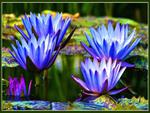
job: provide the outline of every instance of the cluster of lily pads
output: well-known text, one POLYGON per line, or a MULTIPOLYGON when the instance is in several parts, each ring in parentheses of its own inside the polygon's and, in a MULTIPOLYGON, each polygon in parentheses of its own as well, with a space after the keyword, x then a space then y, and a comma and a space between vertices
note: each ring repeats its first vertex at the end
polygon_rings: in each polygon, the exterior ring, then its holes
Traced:
MULTIPOLYGON (((84 81, 73 75, 71 76, 75 82, 79 84, 83 89, 82 95, 98 97, 105 94, 114 95, 123 91, 127 89, 127 87, 117 90, 112 90, 116 85, 120 79, 124 72, 127 67, 131 67, 135 66, 124 61, 124 60, 137 45, 142 38, 138 38, 133 41, 135 37, 135 30, 129 35, 128 29, 128 25, 121 25, 118 22, 114 30, 112 23, 110 21, 107 28, 103 25, 96 29, 91 27, 90 30, 92 38, 86 33, 85 33, 87 40, 89 44, 89 47, 81 41, 81 44, 84 48, 91 56, 91 58, 85 58, 85 62, 81 62, 81 66, 80 68, 83 75, 84 81)), ((16 25, 15 26, 16 30, 21 34, 20 40, 15 40, 16 44, 12 44, 13 51, 10 51, 11 55, 16 61, 24 70, 33 72, 38 73, 43 71, 51 67, 55 61, 61 49, 65 47, 65 46, 72 36, 75 31, 76 27, 73 28, 69 35, 66 39, 64 38, 67 30, 71 23, 71 18, 63 18, 61 13, 57 13, 55 17, 49 14, 45 15, 44 14, 40 15, 36 15, 31 13, 30 16, 25 15, 22 19, 24 26, 26 31, 24 31, 16 25)), ((9 86, 7 95, 16 96, 20 96, 24 93, 24 96, 29 96, 31 85, 31 81, 29 84, 29 90, 27 94, 24 81, 23 76, 22 76, 19 82, 16 78, 12 79, 11 77, 9 80, 9 86), (16 81, 18 83, 13 83, 16 81)))

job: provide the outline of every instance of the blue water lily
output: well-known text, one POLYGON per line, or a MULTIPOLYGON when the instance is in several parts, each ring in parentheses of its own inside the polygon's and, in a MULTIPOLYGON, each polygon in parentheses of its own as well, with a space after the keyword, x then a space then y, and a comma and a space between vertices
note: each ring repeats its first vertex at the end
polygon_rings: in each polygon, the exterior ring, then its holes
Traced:
POLYGON ((37 70, 40 71, 50 67, 52 65, 56 58, 58 54, 60 49, 59 49, 55 51, 57 37, 58 35, 58 33, 55 34, 50 36, 49 34, 45 37, 43 36, 37 39, 36 38, 34 34, 32 33, 30 41, 29 39, 28 41, 23 38, 21 38, 21 44, 17 39, 16 42, 16 47, 12 44, 13 51, 10 51, 11 54, 19 64, 20 66, 26 70, 30 68, 28 67, 32 67, 29 69, 33 70, 37 70), (34 66, 35 68, 35 69, 33 68, 34 66))
POLYGON ((37 71, 41 71, 50 67, 54 62, 59 52, 67 43, 71 38, 76 28, 75 26, 68 36, 65 41, 62 42, 62 41, 67 30, 70 24, 71 20, 70 18, 64 19, 62 18, 62 14, 57 13, 57 14, 54 19, 51 14, 45 15, 44 14, 36 16, 37 15, 30 13, 32 14, 28 17, 26 14, 25 17, 21 19, 23 23, 27 34, 17 26, 15 24, 15 28, 18 30, 22 37, 21 38, 21 44, 17 39, 16 42, 16 47, 12 44, 13 51, 10 51, 10 52, 20 66, 26 70, 37 71))
POLYGON ((127 87, 117 90, 111 90, 115 87, 119 80, 126 68, 127 67, 121 67, 121 62, 117 63, 117 60, 115 60, 113 61, 110 57, 107 61, 103 58, 100 63, 97 59, 92 60, 88 58, 84 61, 86 62, 81 62, 81 70, 84 80, 85 81, 83 81, 77 77, 73 75, 72 76, 73 80, 77 83, 83 88, 84 92, 84 94, 92 96, 99 96, 103 94, 105 94, 114 95, 123 91, 126 89, 127 89, 127 87))
POLYGON ((129 34, 128 29, 129 31, 128 25, 120 25, 120 23, 116 23, 116 28, 114 30, 111 22, 108 23, 108 28, 106 28, 103 24, 102 26, 95 29, 91 27, 90 30, 91 34, 93 38, 91 38, 86 32, 85 34, 87 39, 90 46, 91 47, 89 47, 82 42, 81 43, 82 45, 89 54, 93 57, 99 59, 99 60, 103 58, 108 59, 110 56, 113 59, 124 60, 129 53, 135 48, 141 39, 142 38, 138 38, 133 41, 133 40, 135 37, 135 31, 134 29, 130 35, 129 34))
POLYGON ((44 38, 42 37, 46 38, 48 34, 50 35, 59 31, 60 31, 60 33, 58 37, 54 37, 57 38, 56 46, 57 48, 59 47, 61 42, 63 39, 65 34, 71 23, 71 19, 69 18, 64 19, 63 20, 62 15, 61 13, 57 13, 55 17, 51 17, 53 16, 49 14, 46 15, 42 14, 38 14, 38 16, 35 15, 37 14, 34 14, 30 13, 30 16, 25 15, 22 19, 23 24, 27 32, 27 33, 26 35, 24 31, 19 28, 19 27, 15 25, 15 28, 19 31, 23 38, 25 38, 27 40, 31 39, 32 35, 32 33, 36 34, 38 38, 44 38))

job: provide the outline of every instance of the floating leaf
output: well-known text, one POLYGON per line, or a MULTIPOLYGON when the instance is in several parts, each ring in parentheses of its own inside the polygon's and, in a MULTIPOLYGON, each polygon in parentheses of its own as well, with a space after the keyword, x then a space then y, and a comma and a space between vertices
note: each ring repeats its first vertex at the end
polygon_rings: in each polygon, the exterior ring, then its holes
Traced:
POLYGON ((145 99, 144 97, 138 97, 137 99, 136 97, 132 97, 131 99, 128 99, 128 98, 120 98, 120 99, 118 99, 118 102, 121 106, 126 106, 126 107, 129 107, 129 110, 132 106, 135 106, 136 108, 140 110, 148 110, 148 100, 145 99), (129 106, 130 106, 130 107, 129 106))
POLYGON ((3 46, 2 51, 2 67, 14 67, 18 66, 18 64, 8 51, 9 51, 9 48, 4 48, 3 46))
MULTIPOLYGON (((141 69, 145 69, 148 70, 148 59, 142 56, 136 55, 137 56, 132 56, 125 60, 128 62, 135 65, 135 68, 141 69)), ((141 52, 141 54, 142 54, 142 53, 141 52)))

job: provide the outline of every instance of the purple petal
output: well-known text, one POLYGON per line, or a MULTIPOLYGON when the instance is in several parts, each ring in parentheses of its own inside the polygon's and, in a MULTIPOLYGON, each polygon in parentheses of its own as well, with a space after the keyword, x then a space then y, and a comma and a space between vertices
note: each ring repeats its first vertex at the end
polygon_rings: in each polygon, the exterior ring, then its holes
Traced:
POLYGON ((99 59, 93 49, 88 47, 89 46, 86 46, 82 41, 81 44, 90 55, 97 59, 99 59))
POLYGON ((81 80, 77 77, 76 78, 73 74, 71 77, 71 78, 84 89, 88 91, 89 91, 89 90, 86 84, 81 80))
POLYGON ((108 79, 104 80, 102 81, 104 81, 102 87, 102 91, 101 89, 102 93, 106 93, 108 88, 108 79))
POLYGON ((32 81, 31 79, 28 87, 28 97, 30 94, 31 89, 32 81))
POLYGON ((21 75, 20 82, 19 86, 20 84, 20 92, 24 92, 25 97, 27 94, 26 90, 25 81, 23 75, 21 75))
POLYGON ((127 87, 117 90, 109 91, 109 93, 110 95, 114 95, 119 93, 129 88, 127 87))
POLYGON ((136 67, 134 66, 136 65, 132 64, 126 62, 122 62, 121 66, 124 67, 136 67))

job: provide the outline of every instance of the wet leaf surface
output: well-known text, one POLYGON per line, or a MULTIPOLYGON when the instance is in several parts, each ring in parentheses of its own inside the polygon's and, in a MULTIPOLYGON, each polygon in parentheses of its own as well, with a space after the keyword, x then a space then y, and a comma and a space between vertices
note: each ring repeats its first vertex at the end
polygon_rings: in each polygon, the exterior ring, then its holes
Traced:
POLYGON ((13 58, 9 52, 9 48, 2 48, 2 67, 14 67, 18 66, 18 62, 17 64, 14 58, 13 58))
POLYGON ((111 99, 107 97, 103 96, 100 97, 90 102, 71 102, 73 103, 67 102, 54 102, 38 100, 30 101, 3 101, 2 104, 3 110, 72 110, 76 111, 81 110, 148 110, 148 100, 147 100, 143 97, 136 98, 134 97, 130 99, 125 98, 121 98, 119 99, 115 102, 111 99))

